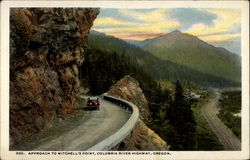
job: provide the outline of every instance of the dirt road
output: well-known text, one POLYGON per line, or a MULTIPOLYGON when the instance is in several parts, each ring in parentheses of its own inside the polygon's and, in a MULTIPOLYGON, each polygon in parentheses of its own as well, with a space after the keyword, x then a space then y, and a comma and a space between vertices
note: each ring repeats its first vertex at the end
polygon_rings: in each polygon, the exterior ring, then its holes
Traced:
POLYGON ((207 104, 203 106, 202 111, 202 113, 204 117, 207 121, 209 125, 213 131, 217 136, 219 140, 224 147, 225 150, 241 150, 241 144, 240 140, 236 137, 228 127, 224 125, 222 121, 217 117, 218 112, 219 114, 218 106, 218 102, 220 97, 220 93, 218 92, 216 92, 216 97, 212 99, 211 98, 207 104))
POLYGON ((127 121, 129 117, 129 113, 123 109, 109 102, 104 100, 100 100, 101 105, 100 110, 88 111, 84 115, 80 120, 81 121, 77 127, 68 129, 68 131, 66 127, 65 130, 66 131, 57 133, 57 135, 53 135, 53 139, 45 137, 38 141, 43 143, 37 144, 36 148, 29 149, 39 151, 39 150, 48 151, 83 151, 94 145, 100 141, 108 137, 118 130, 127 121))

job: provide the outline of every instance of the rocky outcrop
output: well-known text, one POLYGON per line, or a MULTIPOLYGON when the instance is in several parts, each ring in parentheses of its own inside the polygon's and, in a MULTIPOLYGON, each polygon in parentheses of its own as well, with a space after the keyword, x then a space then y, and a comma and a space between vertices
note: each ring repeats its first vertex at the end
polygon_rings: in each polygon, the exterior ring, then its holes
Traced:
POLYGON ((132 133, 131 137, 123 141, 123 148, 119 148, 122 150, 126 150, 135 151, 139 150, 140 151, 161 151, 168 150, 170 146, 159 136, 152 130, 143 122, 140 119, 139 121, 136 125, 132 133))
POLYGON ((112 96, 124 99, 133 103, 138 107, 140 116, 140 120, 139 121, 132 132, 131 136, 123 141, 119 148, 119 150, 153 150, 157 151, 162 150, 168 150, 169 146, 166 142, 147 126, 144 122, 147 122, 150 115, 150 113, 148 107, 148 103, 144 95, 142 90, 139 85, 138 81, 132 77, 128 76, 126 76, 112 86, 111 85, 110 89, 107 93, 112 96))
POLYGON ((60 8, 43 8, 18 9, 14 8, 10 10, 10 133, 11 143, 17 142, 23 138, 29 136, 42 130, 53 126, 53 121, 59 117, 63 118, 70 113, 76 104, 80 84, 78 76, 78 66, 82 64, 84 60, 84 50, 88 34, 94 20, 99 13, 99 9, 86 8, 82 9, 78 8, 70 8, 66 9, 60 8))
POLYGON ((112 96, 124 99, 129 101, 133 103, 138 107, 140 114, 140 119, 144 121, 147 121, 150 115, 149 109, 148 107, 148 103, 141 89, 137 80, 130 76, 126 76, 112 86, 110 88, 108 92, 107 93, 112 96))

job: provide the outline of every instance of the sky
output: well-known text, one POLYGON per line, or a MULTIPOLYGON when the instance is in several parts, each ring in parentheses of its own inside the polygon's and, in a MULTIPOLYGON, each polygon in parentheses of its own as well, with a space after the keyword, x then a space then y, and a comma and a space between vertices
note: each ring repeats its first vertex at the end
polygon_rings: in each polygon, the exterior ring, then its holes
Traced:
POLYGON ((239 9, 228 9, 218 8, 214 9, 208 8, 206 9, 202 8, 162 8, 140 9, 130 9, 108 8, 101 8, 101 11, 97 18, 94 22, 92 29, 106 34, 114 36, 121 39, 128 40, 135 40, 140 41, 157 37, 168 33, 175 30, 178 30, 184 33, 188 33, 197 36, 201 39, 209 43, 219 47, 224 47, 233 52, 240 55, 241 14, 239 9))

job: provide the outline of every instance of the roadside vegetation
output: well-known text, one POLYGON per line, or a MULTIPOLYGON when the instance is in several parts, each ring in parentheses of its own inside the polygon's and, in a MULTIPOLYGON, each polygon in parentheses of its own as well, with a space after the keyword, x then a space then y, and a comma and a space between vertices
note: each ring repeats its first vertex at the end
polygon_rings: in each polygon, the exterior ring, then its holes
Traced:
POLYGON ((220 105, 220 108, 218 116, 226 126, 230 128, 235 135, 240 139, 241 139, 241 118, 238 114, 237 116, 236 114, 241 112, 241 91, 236 91, 232 92, 226 92, 222 93, 222 97, 220 105))
POLYGON ((213 132, 209 126, 207 122, 202 115, 201 111, 203 104, 204 106, 213 95, 210 93, 208 93, 206 97, 207 98, 200 99, 192 108, 197 125, 196 124, 197 142, 198 140, 197 146, 197 150, 222 150, 224 149, 222 145, 219 141, 217 137, 213 132))

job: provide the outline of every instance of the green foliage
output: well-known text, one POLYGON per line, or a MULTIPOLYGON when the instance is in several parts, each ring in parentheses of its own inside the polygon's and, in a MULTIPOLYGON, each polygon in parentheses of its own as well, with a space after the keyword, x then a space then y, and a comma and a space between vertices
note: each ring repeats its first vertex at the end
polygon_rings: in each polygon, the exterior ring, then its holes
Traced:
POLYGON ((196 126, 197 142, 197 150, 209 151, 210 149, 211 151, 218 150, 224 150, 223 146, 222 146, 217 137, 213 132, 209 126, 207 122, 202 115, 201 110, 202 106, 208 101, 208 98, 211 98, 211 96, 207 96, 207 99, 202 99, 193 107, 193 111, 195 119, 197 124, 196 126))
POLYGON ((219 117, 227 127, 229 127, 232 131, 237 137, 241 138, 241 118, 239 116, 235 116, 231 113, 227 112, 220 112, 219 117))
POLYGON ((171 97, 166 89, 162 89, 163 95, 167 95, 166 97, 162 97, 158 96, 158 101, 163 103, 155 104, 155 108, 159 108, 152 116, 153 119, 150 127, 165 140, 171 145, 170 150, 197 150, 197 138, 196 123, 191 109, 191 105, 187 99, 183 95, 183 89, 178 80, 176 86, 176 91, 174 97, 171 97))
POLYGON ((150 98, 149 101, 150 111, 152 115, 153 118, 159 120, 159 121, 165 119, 166 114, 167 110, 168 107, 171 102, 171 98, 167 90, 162 90, 159 84, 157 84, 156 88, 152 91, 151 92, 149 98, 150 98))
POLYGON ((175 98, 172 105, 169 107, 168 116, 170 125, 174 128, 176 134, 172 135, 171 139, 169 138, 170 141, 168 141, 172 147, 173 150, 195 150, 196 148, 196 128, 195 130, 196 123, 191 109, 191 105, 189 101, 184 97, 183 92, 182 86, 180 84, 177 80, 175 94, 175 98))
POLYGON ((226 92, 222 93, 223 99, 221 103, 221 109, 227 111, 227 112, 238 113, 241 111, 241 91, 236 91, 234 92, 226 92))
POLYGON ((241 110, 241 93, 240 91, 236 91, 234 92, 225 92, 222 94, 224 98, 222 99, 220 107, 219 115, 218 115, 219 117, 227 127, 229 127, 232 131, 237 137, 241 138, 241 117, 233 115, 233 113, 239 113, 241 110))

